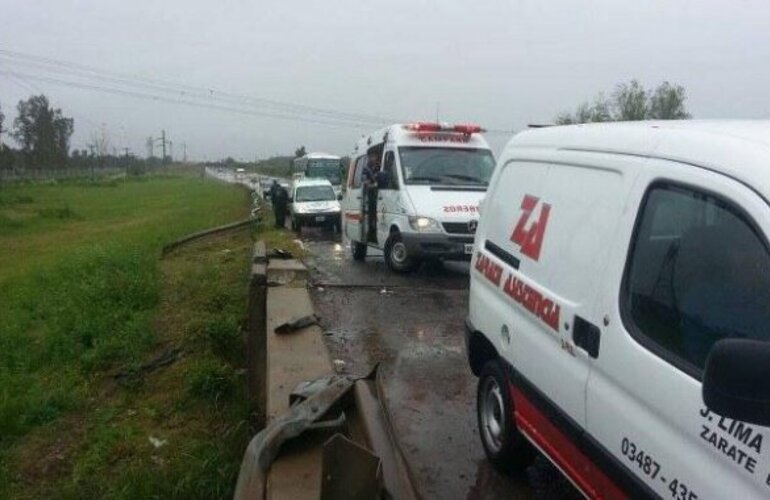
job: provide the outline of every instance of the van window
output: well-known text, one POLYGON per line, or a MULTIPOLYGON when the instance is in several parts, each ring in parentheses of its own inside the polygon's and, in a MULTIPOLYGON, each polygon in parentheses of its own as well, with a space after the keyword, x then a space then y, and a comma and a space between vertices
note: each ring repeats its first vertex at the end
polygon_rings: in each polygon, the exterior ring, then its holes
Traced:
POLYGON ((624 282, 624 290, 621 298, 625 321, 631 323, 629 329, 650 341, 657 352, 698 377, 704 366, 707 354, 715 342, 728 336, 770 341, 770 259, 766 247, 744 215, 733 205, 711 195, 672 185, 656 185, 648 192, 638 222, 624 282))

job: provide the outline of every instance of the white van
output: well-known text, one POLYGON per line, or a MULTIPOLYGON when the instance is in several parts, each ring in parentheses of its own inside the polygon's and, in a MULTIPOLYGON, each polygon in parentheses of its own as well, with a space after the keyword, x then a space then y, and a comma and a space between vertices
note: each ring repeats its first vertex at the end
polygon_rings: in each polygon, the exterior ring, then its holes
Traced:
POLYGON ((372 133, 359 140, 352 154, 346 189, 343 200, 343 230, 350 243, 355 260, 364 260, 369 246, 384 250, 386 262, 393 271, 406 272, 414 269, 423 259, 469 259, 472 252, 473 234, 477 225, 479 202, 484 195, 494 168, 494 157, 482 135, 483 129, 474 125, 454 125, 421 122, 393 125, 372 133), (362 175, 370 155, 376 156, 384 174, 378 189, 375 227, 369 227, 372 216, 368 213, 362 175))
POLYGON ((337 195, 335 195, 332 184, 326 179, 304 179, 293 182, 291 189, 288 208, 292 229, 299 232, 303 226, 320 226, 330 228, 339 231, 340 227, 341 209, 337 195))
POLYGON ((543 453, 589 498, 770 498, 770 363, 770 122, 693 122, 686 121, 556 127, 522 132, 509 142, 500 158, 483 205, 472 264, 467 337, 468 359, 473 373, 479 376, 477 408, 480 435, 489 460, 504 469, 523 468, 533 458, 533 445, 543 453))

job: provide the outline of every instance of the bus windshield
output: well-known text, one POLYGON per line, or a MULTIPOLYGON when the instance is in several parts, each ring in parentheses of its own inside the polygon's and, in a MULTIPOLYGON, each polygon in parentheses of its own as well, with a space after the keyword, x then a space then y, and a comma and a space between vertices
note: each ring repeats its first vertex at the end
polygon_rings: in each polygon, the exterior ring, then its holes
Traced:
POLYGON ((305 175, 306 178, 321 178, 329 180, 333 185, 337 185, 341 184, 341 175, 340 160, 334 159, 309 159, 307 165, 305 175))
POLYGON ((486 149, 425 147, 400 147, 399 154, 403 176, 406 184, 425 184, 474 185, 487 186, 495 166, 495 161, 491 151, 486 149))

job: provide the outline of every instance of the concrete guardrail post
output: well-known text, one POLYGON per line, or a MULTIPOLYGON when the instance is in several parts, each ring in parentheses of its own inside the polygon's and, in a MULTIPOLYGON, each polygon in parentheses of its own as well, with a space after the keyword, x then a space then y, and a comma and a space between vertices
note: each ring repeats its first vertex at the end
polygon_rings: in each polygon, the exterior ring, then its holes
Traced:
POLYGON ((248 296, 248 309, 245 333, 248 395, 251 404, 254 410, 257 427, 261 429, 266 425, 267 413, 267 389, 266 385, 267 367, 267 319, 266 315, 267 307, 267 256, 266 247, 263 241, 255 242, 248 296))

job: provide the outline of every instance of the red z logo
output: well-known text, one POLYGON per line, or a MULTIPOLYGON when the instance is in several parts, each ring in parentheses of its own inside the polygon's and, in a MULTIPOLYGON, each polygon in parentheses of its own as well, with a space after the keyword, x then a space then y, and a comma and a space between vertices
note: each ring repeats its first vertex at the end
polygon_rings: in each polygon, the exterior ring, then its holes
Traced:
POLYGON ((550 204, 543 203, 541 209, 539 219, 531 224, 529 228, 526 228, 532 214, 540 199, 530 195, 525 195, 521 204, 522 214, 517 223, 510 238, 511 241, 520 246, 520 252, 536 261, 539 259, 545 231, 551 208, 550 204))

